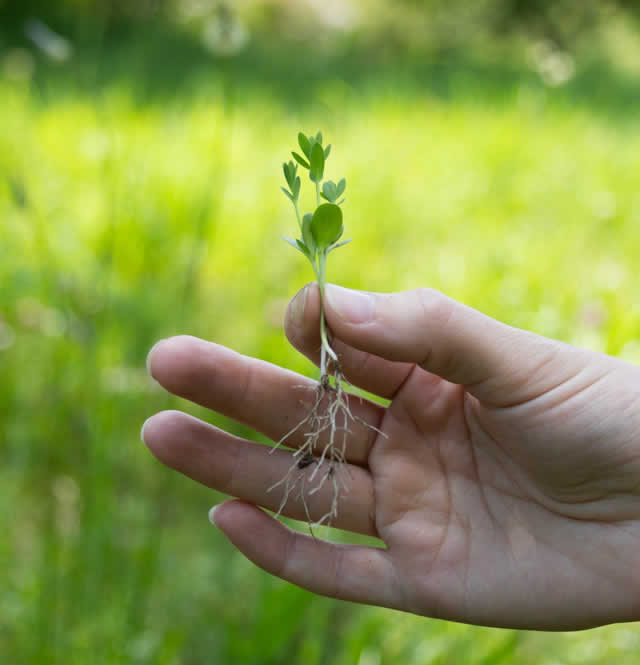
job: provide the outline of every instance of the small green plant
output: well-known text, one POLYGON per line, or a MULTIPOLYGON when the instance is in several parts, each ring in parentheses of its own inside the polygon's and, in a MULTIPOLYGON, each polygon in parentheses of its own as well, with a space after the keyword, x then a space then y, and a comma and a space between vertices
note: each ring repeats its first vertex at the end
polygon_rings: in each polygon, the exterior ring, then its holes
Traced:
MULTIPOLYGON (((321 132, 309 137, 300 132, 298 136, 299 145, 305 156, 292 152, 297 164, 291 160, 282 166, 289 189, 282 187, 283 191, 293 204, 301 236, 299 239, 284 238, 287 242, 307 257, 315 273, 322 298, 326 283, 326 266, 328 254, 335 249, 351 241, 339 241, 343 233, 343 215, 340 206, 344 201, 340 199, 346 188, 346 181, 343 177, 337 184, 330 180, 323 183, 325 165, 331 150, 331 144, 323 148, 321 132), (299 206, 299 198, 301 187, 301 178, 297 175, 298 164, 308 171, 310 180, 315 184, 316 200, 316 210, 312 213, 306 213, 301 217, 299 206), (328 202, 322 204, 322 199, 328 202)), ((327 362, 338 363, 338 359, 329 342, 324 311, 321 310, 320 324, 321 348, 321 377, 328 377, 327 362)))
POLYGON ((345 460, 345 452, 350 423, 356 420, 349 407, 348 394, 345 390, 345 381, 339 359, 331 344, 331 334, 326 321, 323 304, 326 281, 326 266, 329 253, 350 241, 341 239, 344 232, 342 206, 347 181, 343 178, 337 183, 331 180, 323 181, 326 163, 331 151, 331 145, 324 146, 321 131, 314 136, 307 136, 301 132, 297 138, 302 154, 292 151, 293 160, 283 163, 283 171, 288 188, 281 188, 293 205, 300 234, 298 239, 284 239, 309 260, 316 276, 321 298, 319 333, 321 341, 320 356, 320 377, 308 415, 283 437, 277 445, 284 443, 293 433, 305 427, 304 444, 293 453, 293 462, 286 476, 269 489, 284 486, 283 496, 278 513, 282 511, 292 493, 296 489, 305 510, 309 525, 331 524, 337 516, 340 491, 347 487, 339 467, 345 460), (333 492, 329 508, 323 516, 312 520, 308 508, 307 497, 320 491, 328 482, 332 484, 333 492), (298 174, 299 167, 307 171, 311 182, 315 185, 315 211, 300 215, 301 178, 298 174))

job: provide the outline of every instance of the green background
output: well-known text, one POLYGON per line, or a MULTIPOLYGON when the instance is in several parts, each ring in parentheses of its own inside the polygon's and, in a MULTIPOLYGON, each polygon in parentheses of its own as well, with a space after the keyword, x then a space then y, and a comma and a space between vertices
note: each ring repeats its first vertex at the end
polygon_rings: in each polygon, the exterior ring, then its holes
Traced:
POLYGON ((214 4, 185 19, 176 3, 141 3, 134 16, 125 3, 61 2, 55 12, 45 3, 0 3, 0 528, 0 662, 25 664, 141 663, 176 665, 289 663, 353 665, 637 663, 640 635, 635 625, 553 634, 469 627, 315 597, 253 568, 207 521, 207 509, 223 497, 162 467, 138 440, 143 420, 159 409, 178 407, 249 437, 248 430, 167 395, 146 376, 146 352, 156 340, 179 332, 197 335, 315 377, 315 369, 288 346, 281 326, 286 301, 313 275, 303 258, 281 240, 296 229, 290 205, 280 191, 282 168, 299 130, 322 131, 333 148, 326 175, 347 178, 345 226, 352 243, 331 255, 328 280, 377 292, 431 286, 512 325, 640 362, 637 268, 640 251, 640 83, 637 27, 633 14, 618 10, 586 20, 569 12, 551 17, 543 1, 534 16, 489 10, 519 4, 485 2, 483 17, 464 16, 464 3, 377 2, 347 26, 338 27, 312 3, 232 3, 225 12, 214 4), (36 16, 65 37, 68 50, 30 38, 23 21, 36 16))

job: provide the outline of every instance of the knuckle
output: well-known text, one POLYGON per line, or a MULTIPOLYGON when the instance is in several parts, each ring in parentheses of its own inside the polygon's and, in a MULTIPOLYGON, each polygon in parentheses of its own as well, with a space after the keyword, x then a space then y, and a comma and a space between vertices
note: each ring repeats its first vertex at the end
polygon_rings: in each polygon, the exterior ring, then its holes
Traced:
POLYGON ((450 317, 452 309, 453 301, 441 292, 432 288, 422 287, 414 290, 414 295, 421 310, 427 321, 446 321, 450 317))
POLYGON ((441 375, 450 375, 455 372, 458 362, 457 358, 450 351, 450 345, 445 342, 450 334, 449 327, 455 312, 456 302, 439 291, 431 288, 419 288, 414 291, 421 318, 421 327, 428 338, 423 341, 425 349, 423 358, 419 365, 441 375))

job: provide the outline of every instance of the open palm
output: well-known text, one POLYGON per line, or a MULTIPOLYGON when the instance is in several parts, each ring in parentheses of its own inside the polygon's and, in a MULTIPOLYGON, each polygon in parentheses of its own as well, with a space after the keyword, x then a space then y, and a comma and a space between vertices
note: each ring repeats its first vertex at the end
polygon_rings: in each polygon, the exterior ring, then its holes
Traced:
MULTIPOLYGON (((349 489, 341 495, 336 527, 379 537, 387 548, 329 543, 289 529, 255 505, 277 510, 283 490, 266 491, 290 469, 292 453, 248 442, 175 410, 154 415, 144 426, 144 440, 160 460, 200 482, 239 498, 217 507, 214 521, 243 553, 265 570, 320 594, 442 618, 486 625, 548 629, 572 629, 640 618, 640 369, 602 354, 585 351, 506 326, 428 289, 387 296, 328 289, 327 317, 346 377, 355 385, 390 401, 387 407, 355 397, 350 402, 355 415, 381 432, 356 423, 349 434, 346 475, 349 489)), ((178 337, 160 342, 149 357, 152 375, 168 390, 238 420, 277 440, 305 416, 305 390, 312 391, 314 383, 286 370, 195 338, 178 337)), ((317 363, 319 302, 317 289, 309 286, 294 301, 287 316, 287 334, 296 347, 317 363)), ((332 497, 329 485, 307 499, 312 518, 325 514, 332 497)), ((283 513, 304 520, 306 507, 292 494, 283 513)), ((299 430, 286 443, 301 446, 305 431, 299 430)))

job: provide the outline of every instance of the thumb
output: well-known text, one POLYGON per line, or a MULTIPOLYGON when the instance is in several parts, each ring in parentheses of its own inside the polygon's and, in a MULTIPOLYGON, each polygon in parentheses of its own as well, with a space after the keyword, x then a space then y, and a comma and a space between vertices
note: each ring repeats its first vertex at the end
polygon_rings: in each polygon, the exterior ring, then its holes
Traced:
POLYGON ((390 360, 415 363, 424 369, 453 383, 464 385, 471 394, 496 406, 504 406, 524 401, 544 392, 574 374, 580 363, 579 354, 571 352, 572 347, 501 323, 432 289, 418 289, 399 293, 381 294, 350 290, 328 284, 325 293, 325 309, 328 324, 333 334, 351 346, 390 360))

